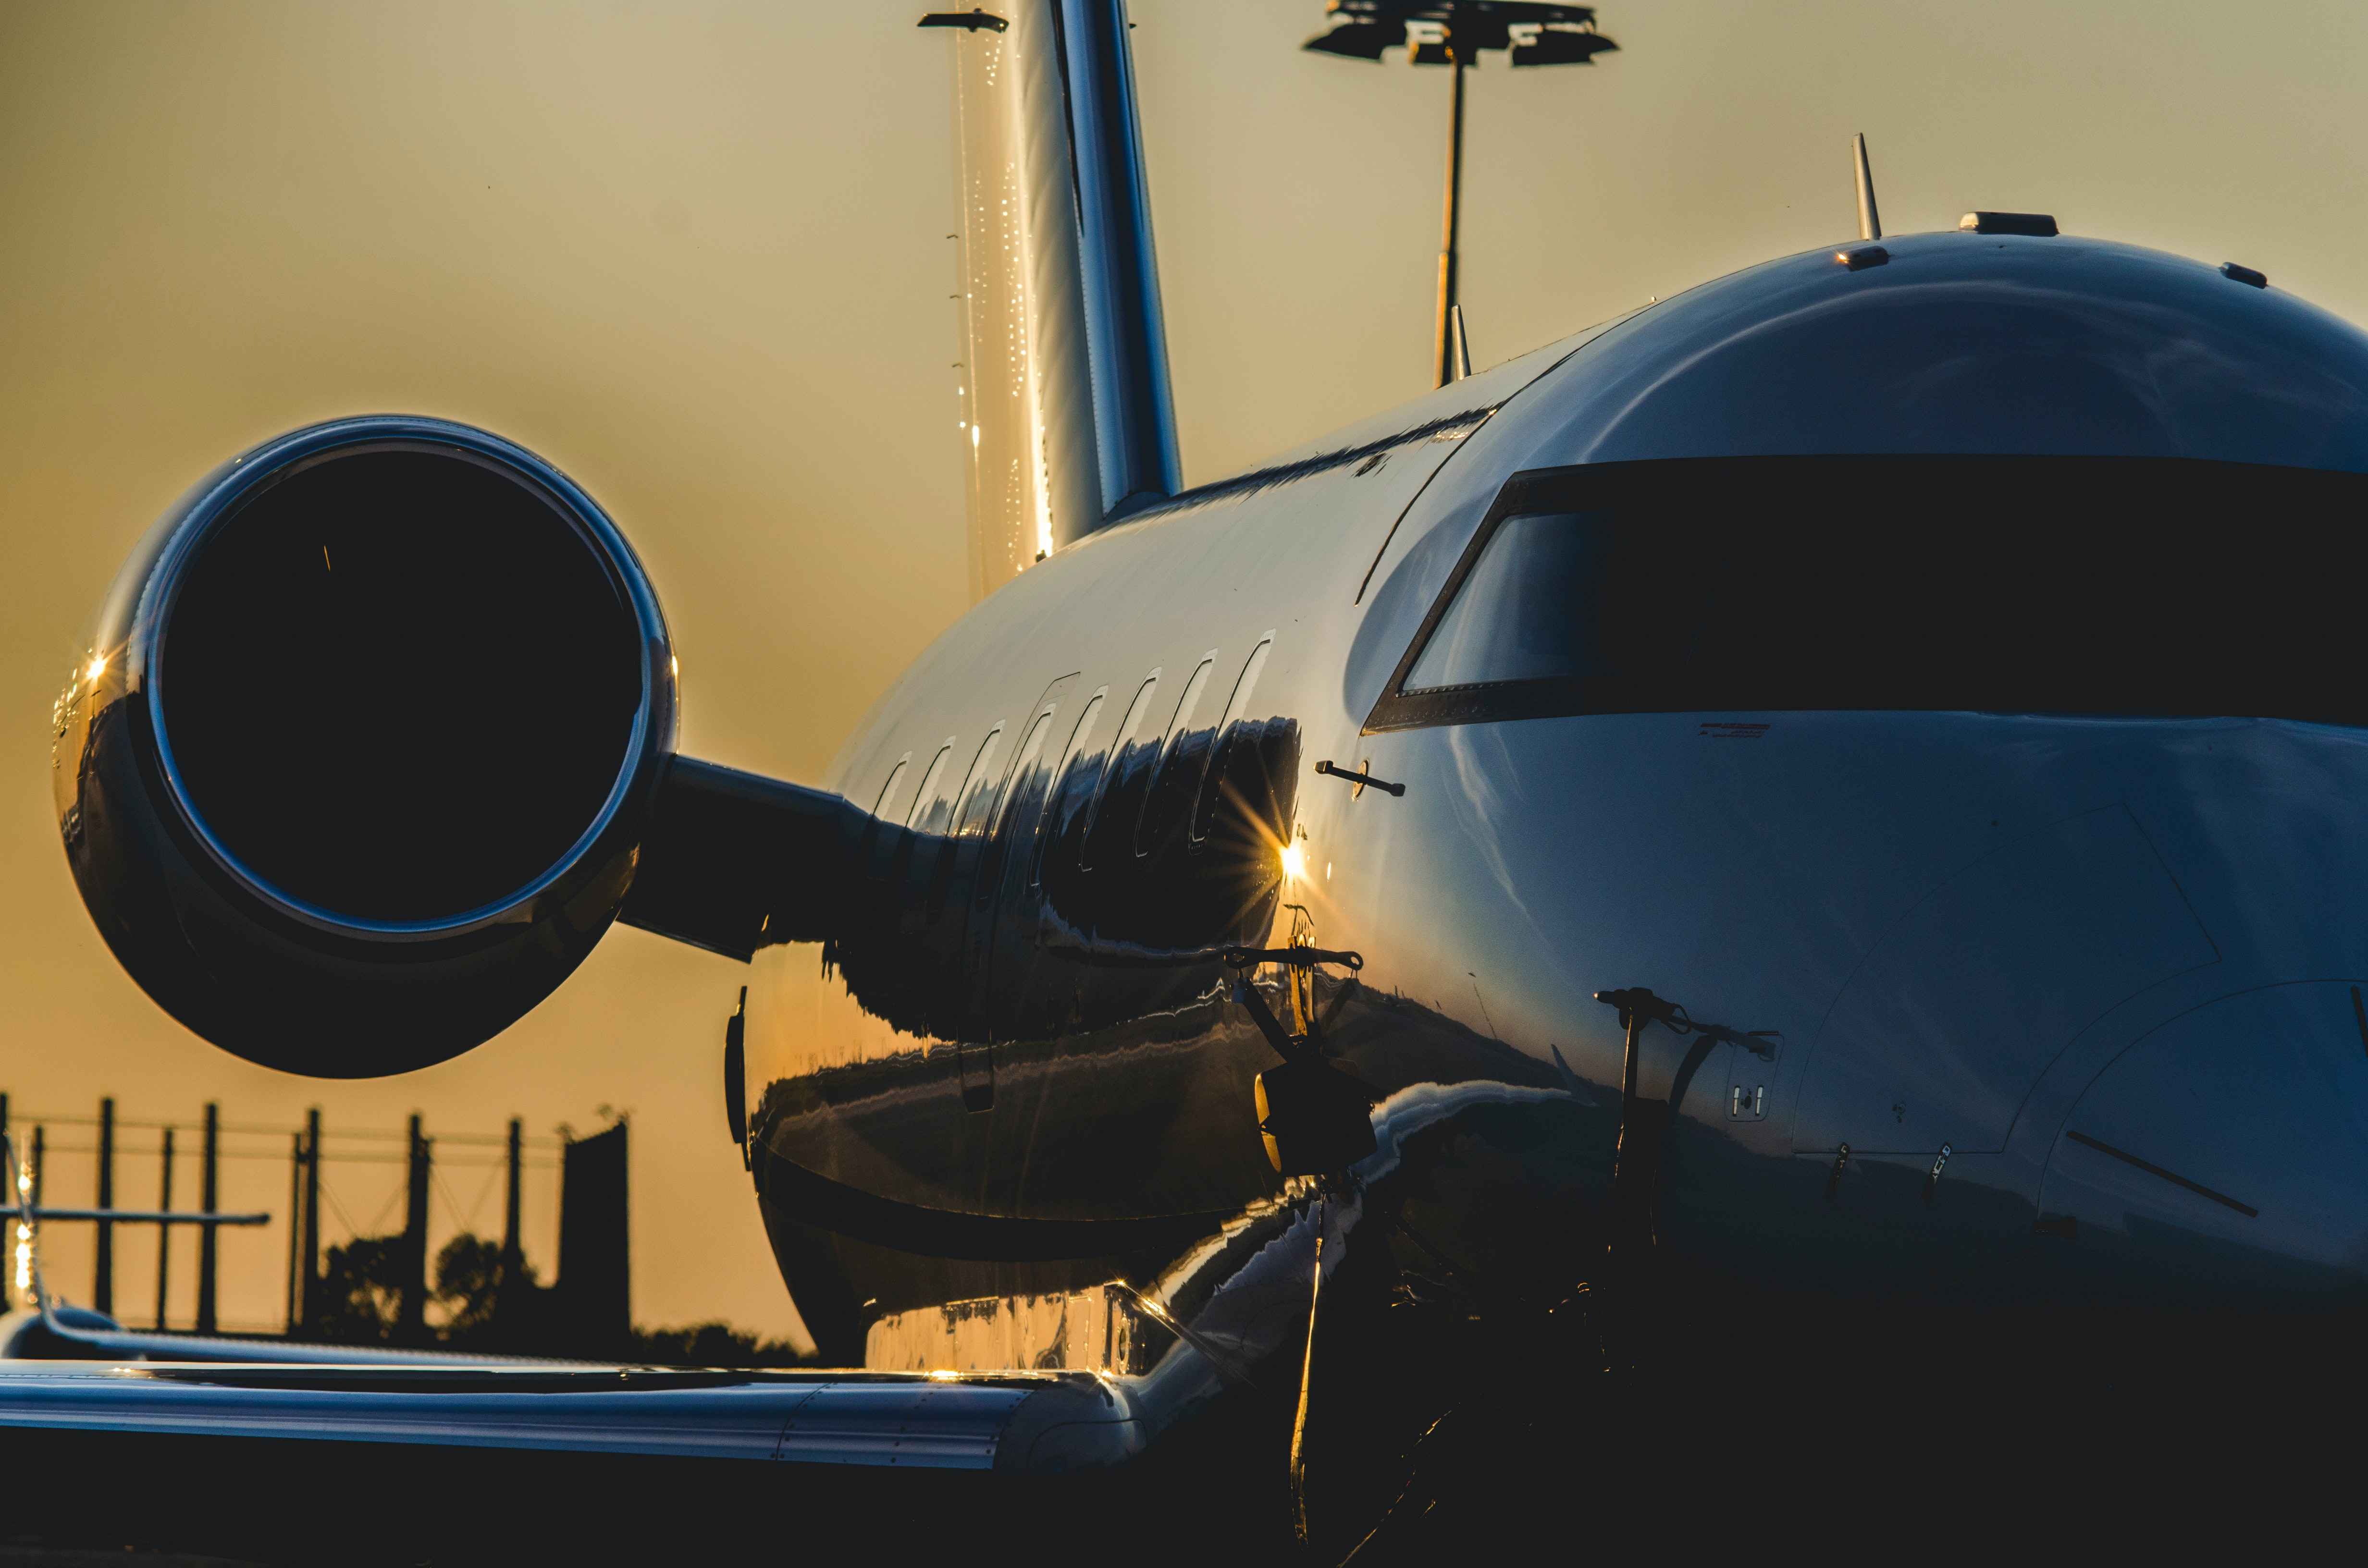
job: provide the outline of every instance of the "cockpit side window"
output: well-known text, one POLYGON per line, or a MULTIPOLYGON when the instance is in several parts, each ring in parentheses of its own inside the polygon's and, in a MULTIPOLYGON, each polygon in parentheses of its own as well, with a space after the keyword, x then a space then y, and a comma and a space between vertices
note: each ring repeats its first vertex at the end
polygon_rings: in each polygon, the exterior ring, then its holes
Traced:
POLYGON ((1665 460, 1589 465, 1516 476, 1471 540, 1365 722, 1369 732, 1577 714, 1877 710, 2149 717, 2272 717, 2368 727, 2368 687, 2354 677, 2352 588, 2368 564, 2368 476, 2164 458, 1856 456, 1665 460))
POLYGON ((1616 674, 1619 650, 1605 645, 1603 617, 1584 602, 1584 585, 1600 581, 1611 562, 1615 525, 1607 514, 1575 515, 1555 513, 1505 517, 1406 675, 1403 689, 1410 692, 1565 676, 1602 676, 1616 674))

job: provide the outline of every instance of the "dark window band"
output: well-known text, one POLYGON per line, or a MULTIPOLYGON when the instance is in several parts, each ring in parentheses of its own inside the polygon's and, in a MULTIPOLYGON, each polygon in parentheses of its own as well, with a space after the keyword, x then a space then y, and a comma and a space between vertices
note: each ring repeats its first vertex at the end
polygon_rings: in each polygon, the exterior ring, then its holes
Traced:
POLYGON ((2177 459, 1876 456, 1688 460, 1591 465, 1520 474, 1508 484, 1457 562, 1364 724, 1367 732, 1580 714, 1871 710, 2169 717, 2270 717, 2368 726, 2368 648, 2361 601, 2368 584, 2368 476, 2177 459))

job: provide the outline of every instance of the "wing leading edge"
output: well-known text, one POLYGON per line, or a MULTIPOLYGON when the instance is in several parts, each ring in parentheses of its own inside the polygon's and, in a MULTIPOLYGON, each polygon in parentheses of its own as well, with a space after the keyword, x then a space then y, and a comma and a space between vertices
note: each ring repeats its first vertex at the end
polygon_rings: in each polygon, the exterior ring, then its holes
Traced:
POLYGON ((0 1430, 302 1440, 319 1443, 419 1444, 546 1452, 1053 1473, 1121 1462, 1140 1446, 1140 1422, 1118 1382, 1090 1374, 871 1374, 843 1371, 735 1373, 615 1367, 298 1366, 0 1361, 0 1430))

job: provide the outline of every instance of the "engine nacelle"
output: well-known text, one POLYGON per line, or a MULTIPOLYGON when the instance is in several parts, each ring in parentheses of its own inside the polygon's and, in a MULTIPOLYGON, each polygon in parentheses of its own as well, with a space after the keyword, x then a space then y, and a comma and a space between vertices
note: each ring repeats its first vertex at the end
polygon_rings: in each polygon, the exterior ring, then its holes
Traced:
POLYGON ((518 1019, 572 972, 619 914, 676 736, 677 696, 668 632, 646 575, 618 529, 583 490, 533 453, 473 427, 421 417, 371 416, 311 426, 265 443, 205 477, 156 525, 120 573, 56 710, 52 776, 64 845, 85 904, 120 961, 156 1002, 199 1035, 251 1062, 321 1076, 369 1076, 423 1066, 464 1051, 518 1019))

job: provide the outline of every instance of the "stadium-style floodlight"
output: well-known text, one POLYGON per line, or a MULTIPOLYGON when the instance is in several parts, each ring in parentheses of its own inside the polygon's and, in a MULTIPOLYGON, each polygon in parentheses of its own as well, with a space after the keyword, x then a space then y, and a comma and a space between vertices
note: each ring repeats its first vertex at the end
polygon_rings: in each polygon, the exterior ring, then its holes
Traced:
POLYGON ((1463 128, 1464 71, 1486 51, 1505 51, 1512 66, 1591 64, 1595 55, 1618 49, 1614 41, 1595 30, 1594 7, 1514 0, 1447 0, 1439 4, 1414 0, 1327 0, 1332 27, 1304 44, 1310 51, 1379 62, 1387 49, 1406 47, 1414 65, 1452 65, 1452 106, 1435 324, 1435 368, 1438 386, 1453 380, 1458 369, 1452 317, 1457 313, 1457 254, 1463 128))

